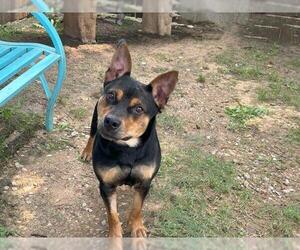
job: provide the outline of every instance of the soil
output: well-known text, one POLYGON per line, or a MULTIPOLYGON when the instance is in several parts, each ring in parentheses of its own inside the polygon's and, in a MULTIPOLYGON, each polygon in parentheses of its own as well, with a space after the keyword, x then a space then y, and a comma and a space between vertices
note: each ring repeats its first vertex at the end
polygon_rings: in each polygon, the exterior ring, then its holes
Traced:
MULTIPOLYGON (((300 118, 300 113, 295 108, 274 104, 265 104, 271 112, 263 118, 255 120, 253 128, 244 133, 233 132, 228 129, 229 118, 224 114, 224 108, 239 103, 247 105, 256 105, 255 88, 258 82, 233 80, 230 75, 220 75, 218 66, 214 60, 215 56, 230 48, 244 46, 246 42, 234 31, 223 33, 217 26, 197 24, 191 37, 189 27, 181 32, 176 27, 174 35, 170 38, 161 38, 150 36, 138 31, 140 27, 127 31, 127 27, 118 27, 104 20, 100 25, 98 44, 84 45, 67 41, 65 48, 68 61, 68 73, 55 112, 55 130, 50 135, 41 129, 26 143, 4 167, 0 184, 1 196, 6 205, 1 213, 6 226, 14 230, 19 236, 70 237, 96 237, 107 236, 106 212, 98 190, 98 185, 90 163, 84 163, 78 158, 88 139, 89 127, 94 106, 101 91, 104 73, 109 63, 114 50, 113 45, 119 38, 127 38, 132 56, 133 66, 133 77, 144 83, 148 83, 159 74, 168 70, 177 69, 180 73, 180 80, 174 94, 170 99, 166 112, 175 115, 184 121, 184 132, 179 136, 187 141, 199 133, 203 138, 202 151, 236 163, 239 181, 254 190, 260 197, 278 203, 285 203, 299 195, 294 190, 300 190, 300 174, 296 156, 300 154, 299 147, 291 147, 282 142, 290 129, 296 126, 295 118, 300 118), (260 158, 278 161, 285 164, 273 164, 261 167, 260 158), (200 72, 206 76, 206 80, 203 84, 196 81, 200 72), (83 110, 80 116, 74 114, 79 109, 83 110), (8 191, 3 189, 9 185, 8 191)), ((23 100, 22 110, 33 111, 42 115, 45 108, 46 101, 38 84, 34 84, 19 97, 23 100)), ((121 220, 125 222, 126 211, 130 206, 131 195, 128 188, 120 187, 118 199, 121 220)), ((159 125, 158 130, 163 152, 168 152, 170 144, 174 144, 178 139, 159 125)), ((149 196, 143 209, 154 213, 159 207, 149 196)), ((151 232, 153 218, 147 216, 144 221, 151 232)), ((287 47, 286 51, 300 54, 300 47, 287 47)), ((55 69, 47 74, 48 79, 55 80, 55 69)), ((250 228, 247 235, 254 235, 250 228)), ((124 223, 125 235, 129 235, 124 223)))

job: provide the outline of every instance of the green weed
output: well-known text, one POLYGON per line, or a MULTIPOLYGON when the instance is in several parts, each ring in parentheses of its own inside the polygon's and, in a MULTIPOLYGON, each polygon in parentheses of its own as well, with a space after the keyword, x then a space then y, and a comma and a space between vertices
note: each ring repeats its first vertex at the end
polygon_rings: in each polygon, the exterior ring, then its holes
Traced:
POLYGON ((249 106, 240 105, 236 107, 227 107, 225 110, 225 114, 227 114, 228 115, 230 119, 230 123, 229 127, 234 130, 234 129, 238 129, 245 128, 246 126, 247 121, 255 117, 261 117, 266 114, 267 114, 267 110, 263 108, 259 107, 255 107, 249 106))

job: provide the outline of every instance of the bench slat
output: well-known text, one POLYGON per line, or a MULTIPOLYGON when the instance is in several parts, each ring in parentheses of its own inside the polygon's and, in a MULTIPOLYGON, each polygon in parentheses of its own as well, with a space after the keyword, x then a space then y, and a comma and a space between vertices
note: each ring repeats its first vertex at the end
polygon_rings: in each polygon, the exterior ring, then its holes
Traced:
POLYGON ((37 58, 41 56, 42 52, 40 49, 32 49, 20 57, 12 63, 8 65, 0 71, 0 86, 16 74, 22 69, 30 64, 36 60, 37 58))
POLYGON ((2 69, 6 66, 14 61, 19 57, 25 53, 26 53, 27 48, 18 47, 20 48, 16 48, 11 51, 4 56, 0 58, 0 69, 2 69))
POLYGON ((5 48, 0 48, 0 57, 1 57, 9 52, 11 49, 10 47, 3 47, 5 48))
POLYGON ((20 92, 27 86, 43 72, 46 70, 56 62, 60 59, 60 56, 56 54, 50 54, 39 62, 33 66, 24 73, 19 77, 2 89, 0 91, 0 107, 6 104, 9 100, 15 96, 20 92))

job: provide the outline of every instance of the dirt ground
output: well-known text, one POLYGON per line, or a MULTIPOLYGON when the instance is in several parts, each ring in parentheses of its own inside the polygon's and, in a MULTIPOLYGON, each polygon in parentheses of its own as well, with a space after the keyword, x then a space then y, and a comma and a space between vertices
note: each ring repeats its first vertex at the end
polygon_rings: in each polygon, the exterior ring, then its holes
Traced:
MULTIPOLYGON (((268 85, 266 79, 243 79, 223 70, 227 67, 217 62, 216 57, 225 53, 229 50, 242 50, 250 46, 261 46, 259 42, 245 39, 239 35, 238 29, 224 32, 210 24, 196 26, 192 36, 188 27, 182 32, 176 31, 173 37, 161 39, 138 31, 139 27, 128 29, 129 24, 122 27, 115 27, 110 23, 100 26, 98 44, 82 45, 67 41, 65 48, 68 61, 68 70, 67 77, 55 110, 55 131, 49 134, 40 127, 34 134, 12 157, 2 165, 0 181, 0 192, 3 205, 1 212, 1 223, 19 236, 64 237, 96 237, 107 236, 107 226, 105 209, 99 195, 98 184, 90 164, 82 162, 79 156, 88 138, 89 126, 94 106, 101 91, 104 73, 113 53, 113 43, 124 36, 128 41, 133 61, 133 77, 144 83, 148 83, 159 74, 172 69, 180 70, 180 80, 165 112, 159 122, 158 128, 163 154, 167 157, 193 143, 193 147, 205 154, 233 164, 236 173, 234 179, 242 189, 251 194, 251 203, 247 203, 245 207, 233 208, 235 233, 224 232, 223 236, 277 236, 284 233, 269 228, 267 220, 276 220, 268 215, 257 217, 259 205, 263 204, 281 208, 291 204, 299 209, 300 194, 299 145, 287 139, 290 131, 298 128, 300 116, 299 107, 275 101, 262 102, 257 99, 257 87, 268 85), (229 129, 230 118, 224 113, 225 107, 244 105, 264 107, 269 111, 266 115, 252 119, 246 129, 236 130, 229 129)), ((154 187, 145 205, 145 221, 151 236, 162 236, 156 230, 158 214, 165 209, 164 202, 156 194, 167 179, 163 176, 158 176, 154 183, 154 187)), ((272 61, 263 62, 267 68, 272 67, 286 77, 292 77, 299 83, 299 68, 287 68, 281 63, 300 56, 300 46, 280 45, 279 51, 272 61)), ((34 112, 42 116, 45 106, 45 99, 37 82, 16 99, 13 104, 19 103, 23 112, 34 112)), ((118 204, 121 218, 125 222, 126 211, 130 206, 131 195, 127 187, 120 188, 118 204)), ((229 194, 221 195, 213 195, 209 191, 201 195, 207 198, 209 211, 214 211, 217 200, 227 199, 233 203, 235 198, 229 194), (215 201, 210 202, 211 195, 215 201)), ((299 216, 295 214, 290 235, 300 236, 299 216)), ((48 72, 48 79, 55 80, 55 72, 48 72)), ((176 186, 169 196, 176 195, 176 186)), ((185 175, 185 169, 180 167, 181 175, 185 175)), ((124 222, 125 235, 129 235, 124 222)), ((270 45, 264 43, 262 47, 270 47, 270 45)), ((163 164, 161 168, 166 168, 168 164, 163 164)), ((187 232, 181 236, 190 236, 187 232)), ((207 236, 198 232, 198 236, 207 236)), ((167 231, 163 236, 169 236, 167 231)))

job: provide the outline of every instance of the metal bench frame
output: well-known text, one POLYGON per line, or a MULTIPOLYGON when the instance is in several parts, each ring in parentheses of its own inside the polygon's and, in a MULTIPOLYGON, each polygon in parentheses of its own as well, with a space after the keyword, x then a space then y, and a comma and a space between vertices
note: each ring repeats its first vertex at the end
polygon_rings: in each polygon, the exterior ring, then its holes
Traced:
POLYGON ((48 101, 46 113, 46 118, 45 125, 47 130, 50 131, 53 129, 53 115, 54 107, 64 81, 66 72, 66 60, 64 48, 60 38, 55 28, 44 13, 50 12, 48 6, 41 0, 31 0, 33 4, 37 7, 37 11, 32 13, 32 14, 44 28, 48 34, 54 46, 52 47, 36 43, 16 43, 0 41, 0 88, 2 84, 6 84, 5 88, 0 89, 0 107, 2 107, 9 101, 16 96, 36 79, 40 79, 45 94, 48 101), (56 83, 53 89, 51 91, 50 89, 44 73, 56 64, 58 65, 58 73, 56 83), (26 70, 10 82, 7 83, 9 79, 17 75, 17 74, 26 67, 26 70), (34 63, 38 58, 41 61, 34 63))

